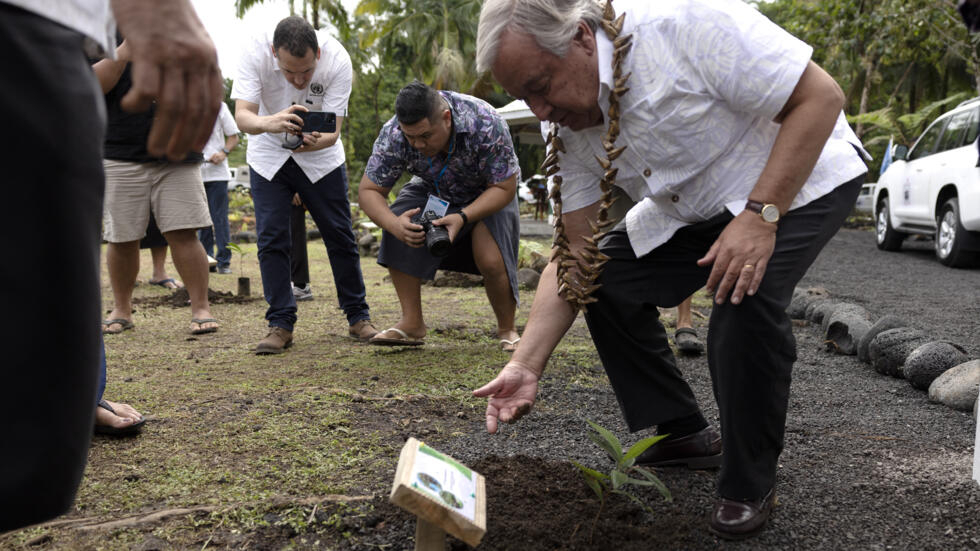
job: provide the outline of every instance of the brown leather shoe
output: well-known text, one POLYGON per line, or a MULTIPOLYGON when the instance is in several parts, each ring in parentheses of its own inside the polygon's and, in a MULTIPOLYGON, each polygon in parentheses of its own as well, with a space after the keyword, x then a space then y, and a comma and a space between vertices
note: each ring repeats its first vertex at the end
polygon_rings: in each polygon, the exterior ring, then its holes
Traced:
POLYGON ((369 319, 361 320, 357 322, 349 327, 349 336, 361 341, 366 341, 378 334, 378 330, 373 325, 369 319))
POLYGON ((685 466, 690 469, 714 469, 720 467, 722 456, 722 449, 721 438, 718 432, 709 426, 700 431, 681 438, 662 440, 651 446, 637 458, 636 463, 647 466, 660 467, 685 466))
POLYGON ((714 507, 709 527, 711 532, 721 538, 728 540, 741 540, 755 536, 764 529, 769 518, 775 501, 774 487, 766 496, 759 500, 747 501, 732 500, 725 498, 719 498, 714 507))
POLYGON ((260 355, 279 354, 284 352, 286 348, 290 347, 293 341, 292 332, 279 327, 274 326, 269 328, 269 333, 256 345, 255 354, 260 355))

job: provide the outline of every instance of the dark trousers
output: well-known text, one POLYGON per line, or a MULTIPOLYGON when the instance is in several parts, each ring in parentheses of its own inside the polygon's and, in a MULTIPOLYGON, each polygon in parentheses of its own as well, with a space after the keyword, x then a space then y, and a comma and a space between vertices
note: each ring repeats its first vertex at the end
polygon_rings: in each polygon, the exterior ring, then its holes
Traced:
MULTIPOLYGON (((792 366, 797 356, 790 320, 785 312, 796 284, 851 211, 864 179, 863 175, 819 199, 790 212, 779 221, 775 249, 758 292, 735 306, 728 302, 713 307, 707 337, 708 361, 720 414, 724 456, 718 483, 719 494, 730 499, 754 499, 763 497, 775 483, 777 460, 782 450, 792 366)), ((696 265, 733 217, 728 211, 710 220, 680 229, 668 242, 640 258, 634 256, 624 233, 611 233, 603 243, 602 251, 612 258, 604 267, 596 297, 599 301, 590 305, 586 317, 590 331, 630 430, 634 431, 691 415, 699 410, 695 397, 676 364, 656 307, 674 307, 705 284, 711 268, 696 265)))
POLYGON ((198 231, 198 236, 207 254, 213 256, 218 262, 217 267, 229 267, 231 259, 231 252, 227 247, 230 236, 228 217, 229 202, 228 197, 228 181, 209 181, 204 184, 209 210, 212 221, 212 227, 202 229, 198 231))
POLYGON ((370 317, 368 308, 358 252, 353 232, 346 184, 339 167, 315 183, 311 182, 295 162, 290 158, 271 180, 267 180, 250 167, 251 188, 255 210, 258 239, 258 254, 265 298, 269 305, 266 315, 269 325, 292 331, 297 318, 295 301, 290 284, 290 213, 293 193, 298 193, 321 233, 327 250, 340 306, 344 311, 350 325, 370 317))
POLYGON ((306 210, 304 206, 292 205, 290 213, 291 253, 290 266, 292 283, 298 287, 304 288, 310 282, 307 247, 306 210))
POLYGON ((67 511, 71 506, 85 466, 93 428, 100 359, 100 298, 99 261, 103 187, 102 148, 105 124, 104 100, 83 50, 83 35, 36 15, 0 3, 0 71, 4 81, 0 89, 0 117, 8 131, 0 133, 0 159, 3 163, 4 214, 0 218, 0 235, 8 236, 0 244, 0 300, 7 314, 0 322, 1 332, 16 343, 5 348, 3 361, 4 381, 0 391, 3 449, 0 453, 0 532, 47 520, 67 511))

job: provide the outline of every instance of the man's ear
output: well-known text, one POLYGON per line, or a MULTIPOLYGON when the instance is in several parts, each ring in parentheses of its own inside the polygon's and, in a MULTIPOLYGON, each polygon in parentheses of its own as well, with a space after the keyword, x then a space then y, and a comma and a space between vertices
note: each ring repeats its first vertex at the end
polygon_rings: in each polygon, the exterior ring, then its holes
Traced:
POLYGON ((316 60, 319 60, 320 58, 321 53, 321 49, 318 47, 316 51, 316 60))
POLYGON ((273 45, 270 45, 270 50, 271 50, 274 57, 274 58, 278 58, 277 53, 273 45))
POLYGON ((577 31, 572 40, 572 44, 577 45, 583 49, 587 54, 592 55, 596 50, 596 40, 595 35, 590 27, 583 21, 579 21, 577 31))

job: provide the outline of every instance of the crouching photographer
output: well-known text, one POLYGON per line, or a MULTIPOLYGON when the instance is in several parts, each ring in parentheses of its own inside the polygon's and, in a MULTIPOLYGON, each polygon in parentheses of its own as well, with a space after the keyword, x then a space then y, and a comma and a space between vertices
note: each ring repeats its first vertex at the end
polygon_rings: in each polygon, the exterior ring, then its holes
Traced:
POLYGON ((432 279, 438 269, 482 274, 488 298, 497 321, 497 331, 503 351, 513 351, 519 338, 514 322, 518 296, 516 276, 519 234, 519 220, 515 190, 520 171, 507 125, 488 103, 473 97, 449 91, 436 91, 417 80, 401 89, 395 101, 395 115, 381 130, 359 186, 359 204, 366 214, 384 230, 377 263, 388 268, 401 306, 401 319, 391 328, 377 334, 369 342, 379 345, 422 346, 426 332, 421 305, 421 281, 432 279), (405 171, 413 176, 389 207, 387 200, 391 188, 405 171))

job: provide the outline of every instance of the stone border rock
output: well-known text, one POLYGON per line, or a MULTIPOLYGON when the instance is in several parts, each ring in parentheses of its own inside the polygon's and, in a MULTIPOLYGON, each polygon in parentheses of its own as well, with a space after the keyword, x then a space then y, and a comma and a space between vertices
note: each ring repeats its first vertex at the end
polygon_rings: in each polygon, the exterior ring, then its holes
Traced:
POLYGON ((914 388, 928 391, 930 401, 941 403, 955 409, 968 412, 972 410, 976 420, 980 385, 980 359, 969 358, 963 346, 946 340, 933 338, 922 331, 911 327, 901 318, 889 315, 878 318, 862 306, 834 299, 826 289, 815 287, 806 289, 797 288, 786 311, 790 318, 820 325, 828 350, 845 355, 856 355, 861 362, 871 365, 878 372, 890 376, 907 379, 914 388))

